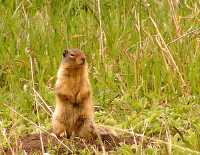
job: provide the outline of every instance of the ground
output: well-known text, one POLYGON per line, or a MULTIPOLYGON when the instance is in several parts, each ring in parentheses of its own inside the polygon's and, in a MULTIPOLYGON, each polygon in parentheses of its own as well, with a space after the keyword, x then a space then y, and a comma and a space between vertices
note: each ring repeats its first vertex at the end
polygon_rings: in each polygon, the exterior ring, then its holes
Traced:
MULTIPOLYGON (((95 112, 95 122, 142 135, 149 138, 153 138, 155 145, 148 144, 144 147, 142 143, 135 145, 122 145, 110 154, 139 154, 143 153, 150 154, 200 154, 200 122, 199 118, 200 110, 200 49, 200 2, 195 0, 141 0, 133 1, 125 0, 119 1, 103 0, 88 0, 40 1, 36 0, 32 1, 10 1, 0 0, 0 94, 0 147, 9 147, 21 136, 34 133, 39 133, 40 129, 47 130, 51 128, 51 112, 55 107, 54 92, 54 85, 56 78, 56 73, 62 56, 63 48, 79 48, 86 53, 89 66, 89 73, 92 86, 95 112)), ((91 154, 89 150, 82 149, 81 154, 91 154)), ((52 152, 51 148, 46 152, 52 152)))

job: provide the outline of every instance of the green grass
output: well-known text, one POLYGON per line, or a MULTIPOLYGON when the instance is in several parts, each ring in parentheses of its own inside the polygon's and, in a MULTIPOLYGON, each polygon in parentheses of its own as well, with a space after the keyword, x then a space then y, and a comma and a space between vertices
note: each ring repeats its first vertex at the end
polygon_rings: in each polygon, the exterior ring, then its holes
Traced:
MULTIPOLYGON (((200 151, 200 50, 200 30, 188 35, 168 45, 168 47, 186 83, 190 94, 184 94, 179 76, 173 70, 170 66, 165 63, 161 50, 156 41, 157 32, 150 19, 150 15, 157 24, 159 30, 166 43, 170 42, 189 31, 200 28, 200 15, 199 11, 200 5, 199 1, 193 0, 184 0, 174 5, 175 9, 176 20, 180 28, 180 32, 178 32, 172 19, 172 15, 168 1, 147 0, 127 1, 129 0, 117 1, 105 0, 100 2, 101 14, 101 18, 99 18, 97 1, 88 0, 42 1, 36 0, 34 1, 0 0, 0 106, 0 110, 1 132, 5 127, 8 138, 14 137, 38 131, 34 126, 5 107, 3 103, 15 109, 26 117, 34 122, 38 122, 32 89, 31 71, 29 59, 29 55, 25 52, 27 48, 31 49, 34 60, 33 66, 34 70, 35 87, 51 108, 55 106, 53 89, 55 81, 55 76, 61 59, 63 48, 79 48, 86 52, 89 65, 90 73, 90 79, 92 84, 94 105, 98 107, 95 113, 95 121, 104 124, 126 129, 131 128, 137 133, 145 133, 146 136, 155 138, 161 140, 167 141, 166 130, 170 131, 172 143, 172 154, 196 154, 191 152, 173 146, 176 145, 196 151, 200 151), (102 40, 104 47, 104 58, 101 60, 99 49, 102 40), (102 24, 102 29, 104 37, 100 41, 100 20, 102 24)), ((142 148, 140 145, 134 146, 135 154, 140 154, 144 152, 147 154, 167 154, 165 145, 157 143, 156 147, 147 146, 147 148, 142 148)), ((49 130, 51 119, 43 109, 39 108, 40 125, 49 130)), ((112 154, 131 154, 132 150, 131 146, 124 145, 117 150, 112 154)), ((9 144, 0 132, 0 144, 4 146, 9 144)), ((83 150, 81 154, 88 154, 88 152, 83 150)))

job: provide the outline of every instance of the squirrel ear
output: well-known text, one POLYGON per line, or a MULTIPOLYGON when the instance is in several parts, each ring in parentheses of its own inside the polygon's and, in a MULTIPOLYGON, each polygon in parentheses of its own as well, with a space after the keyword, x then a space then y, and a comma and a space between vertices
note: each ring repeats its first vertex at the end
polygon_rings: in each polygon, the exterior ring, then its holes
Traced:
POLYGON ((66 48, 63 53, 63 57, 67 57, 66 56, 69 52, 66 48))

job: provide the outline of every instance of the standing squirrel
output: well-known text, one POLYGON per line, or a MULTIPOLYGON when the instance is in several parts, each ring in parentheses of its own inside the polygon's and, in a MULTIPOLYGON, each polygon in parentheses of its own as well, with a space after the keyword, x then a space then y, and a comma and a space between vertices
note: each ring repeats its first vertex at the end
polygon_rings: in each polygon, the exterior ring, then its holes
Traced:
POLYGON ((95 128, 93 118, 93 112, 91 92, 90 83, 88 76, 88 68, 86 60, 86 57, 84 53, 78 49, 71 49, 69 50, 64 50, 63 57, 61 64, 57 73, 57 80, 55 85, 56 103, 56 107, 54 112, 52 121, 53 129, 53 133, 59 136, 63 136, 63 134, 67 134, 67 138, 73 135, 86 138, 92 138, 95 134, 95 128))

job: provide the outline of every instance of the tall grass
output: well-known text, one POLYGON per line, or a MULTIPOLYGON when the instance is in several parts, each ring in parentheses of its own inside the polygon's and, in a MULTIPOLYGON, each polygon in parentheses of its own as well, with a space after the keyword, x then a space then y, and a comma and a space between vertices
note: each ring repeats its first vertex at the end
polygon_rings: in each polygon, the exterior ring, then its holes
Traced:
MULTIPOLYGON (((0 6, 0 102, 12 107, 29 119, 37 123, 37 111, 32 87, 31 70, 29 59, 29 53, 33 59, 35 88, 50 107, 55 107, 53 90, 56 74, 64 48, 79 48, 86 52, 89 65, 95 109, 95 118, 96 122, 123 128, 132 128, 134 132, 143 133, 147 136, 154 137, 165 141, 169 140, 166 131, 170 133, 172 143, 193 150, 200 151, 200 123, 199 119, 200 99, 200 29, 200 2, 195 0, 171 1, 143 0, 131 1, 89 0, 39 1, 13 0, 9 1, 1 0, 0 6), (181 78, 164 54, 166 45, 186 85, 183 90, 181 78), (164 39, 165 46, 159 39, 160 35, 164 39), (151 18, 155 21, 156 27, 152 22, 151 18)), ((8 139, 36 131, 32 125, 18 116, 0 103, 0 118, 3 124, 1 128, 6 130, 8 139)), ((138 154, 142 151, 150 154, 167 152, 166 146, 160 146, 143 148, 139 145, 135 149, 138 154)), ((40 125, 50 129, 51 117, 41 108, 39 110, 40 125)), ((131 153, 131 146, 123 146, 115 153, 131 153)), ((189 154, 185 151, 172 146, 172 154, 189 154)), ((0 134, 1 145, 6 145, 7 140, 0 134)))

